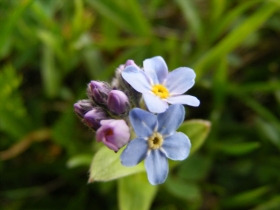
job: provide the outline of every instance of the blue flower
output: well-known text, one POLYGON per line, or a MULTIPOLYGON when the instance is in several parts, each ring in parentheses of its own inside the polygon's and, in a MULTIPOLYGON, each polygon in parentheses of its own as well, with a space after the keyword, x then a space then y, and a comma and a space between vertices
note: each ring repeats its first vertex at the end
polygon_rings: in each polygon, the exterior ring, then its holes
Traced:
POLYGON ((183 160, 188 157, 191 145, 189 138, 184 134, 180 132, 176 132, 176 130, 184 120, 185 113, 183 105, 176 104, 169 107, 166 112, 156 115, 138 108, 134 108, 129 115, 130 121, 138 138, 131 140, 121 155, 121 161, 122 165, 130 167, 136 165, 145 159, 145 166, 147 173, 149 182, 153 185, 161 184, 166 180, 168 173, 168 158, 172 160, 183 160))
POLYGON ((129 65, 124 69, 122 73, 122 77, 137 91, 143 94, 144 99, 147 107, 149 111, 156 113, 162 113, 168 108, 169 104, 184 104, 192 106, 199 106, 199 101, 196 97, 189 95, 182 95, 194 85, 195 74, 193 70, 189 68, 185 67, 180 67, 169 73, 167 66, 163 58, 159 56, 144 60, 143 65, 143 71, 135 65, 129 65))

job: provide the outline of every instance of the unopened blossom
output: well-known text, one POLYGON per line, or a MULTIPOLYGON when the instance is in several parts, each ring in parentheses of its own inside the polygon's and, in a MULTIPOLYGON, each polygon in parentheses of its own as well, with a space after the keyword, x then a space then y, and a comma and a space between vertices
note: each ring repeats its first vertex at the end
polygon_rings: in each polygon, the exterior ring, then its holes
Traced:
POLYGON ((113 90, 109 92, 108 97, 107 105, 110 111, 116 114, 122 114, 128 111, 129 107, 129 100, 127 96, 123 91, 117 90, 113 90))
POLYGON ((96 135, 96 139, 98 142, 102 142, 110 149, 116 152, 122 147, 128 143, 129 141, 130 135, 130 131, 128 126, 124 120, 115 120, 112 119, 108 120, 103 120, 99 123, 101 123, 101 127, 97 130, 96 135))
POLYGON ((135 90, 143 94, 144 99, 148 110, 155 113, 159 113, 163 112, 168 108, 169 104, 184 104, 192 106, 198 106, 200 102, 196 97, 189 95, 182 95, 194 85, 195 73, 192 69, 185 67, 181 67, 176 69, 169 73, 167 66, 163 58, 158 56, 152 58, 144 60, 143 65, 143 70, 135 65, 128 65, 122 72, 122 76, 126 82, 130 84, 135 90))
POLYGON ((189 138, 184 133, 176 132, 177 129, 183 121, 185 114, 184 107, 179 104, 172 105, 163 113, 156 115, 138 108, 134 108, 129 115, 130 121, 138 138, 131 140, 121 155, 121 163, 125 166, 135 166, 143 160, 145 160, 145 166, 147 173, 149 182, 154 185, 161 184, 166 180, 168 173, 168 162, 167 158, 174 160, 183 160, 188 157, 190 151, 191 145, 189 138))
POLYGON ((118 88, 122 87, 123 80, 121 74, 122 72, 125 68, 126 67, 130 65, 134 65, 136 66, 135 62, 132 60, 127 60, 125 64, 121 64, 116 70, 115 72, 115 76, 112 81, 111 86, 112 84, 112 87, 118 88))
POLYGON ((85 114, 93 108, 93 104, 92 104, 91 100, 81 100, 77 102, 74 105, 74 110, 77 115, 81 118, 83 118, 85 114))
POLYGON ((130 65, 137 66, 134 61, 135 60, 127 60, 125 64, 125 67, 130 66, 130 65))
POLYGON ((105 111, 100 107, 94 107, 84 115, 84 120, 83 120, 85 124, 91 128, 96 131, 101 125, 100 122, 102 120, 108 119, 108 117, 105 111))
POLYGON ((89 98, 94 99, 92 100, 98 104, 106 104, 109 92, 110 92, 112 88, 111 89, 110 85, 104 82, 96 81, 91 81, 88 85, 87 93, 89 98))

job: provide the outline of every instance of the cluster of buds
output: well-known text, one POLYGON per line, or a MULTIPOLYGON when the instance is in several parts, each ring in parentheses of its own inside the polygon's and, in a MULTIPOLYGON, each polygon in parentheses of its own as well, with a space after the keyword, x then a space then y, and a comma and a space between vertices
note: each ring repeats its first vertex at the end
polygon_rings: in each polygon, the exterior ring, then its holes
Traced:
POLYGON ((113 150, 116 152, 122 147, 129 142, 130 134, 130 130, 128 124, 128 114, 131 108, 131 103, 127 95, 130 90, 124 87, 128 86, 127 85, 120 75, 125 66, 133 64, 135 65, 133 61, 128 61, 128 64, 122 65, 117 69, 116 73, 116 77, 113 82, 112 86, 105 82, 97 81, 92 81, 88 84, 87 89, 87 93, 88 99, 81 100, 74 104, 74 110, 77 115, 82 121, 86 125, 91 129, 96 132, 96 138, 97 142, 103 142, 108 148, 113 150))

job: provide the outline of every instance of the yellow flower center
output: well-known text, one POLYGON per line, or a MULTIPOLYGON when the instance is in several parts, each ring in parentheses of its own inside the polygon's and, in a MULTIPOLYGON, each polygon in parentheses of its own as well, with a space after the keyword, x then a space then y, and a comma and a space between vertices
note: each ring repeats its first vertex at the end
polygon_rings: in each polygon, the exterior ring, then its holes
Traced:
POLYGON ((154 132, 148 139, 148 145, 150 149, 156 149, 160 148, 163 142, 163 138, 161 134, 157 132, 154 132))
POLYGON ((169 93, 168 89, 164 86, 160 84, 157 84, 152 87, 152 92, 156 95, 163 99, 165 99, 169 97, 169 93))

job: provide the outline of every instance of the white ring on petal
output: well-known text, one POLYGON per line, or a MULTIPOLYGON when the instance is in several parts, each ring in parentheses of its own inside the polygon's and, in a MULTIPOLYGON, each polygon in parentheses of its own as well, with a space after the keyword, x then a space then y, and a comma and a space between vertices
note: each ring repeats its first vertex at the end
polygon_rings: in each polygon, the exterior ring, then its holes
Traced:
POLYGON ((168 103, 167 102, 163 100, 159 97, 152 93, 146 93, 148 94, 143 93, 143 97, 146 105, 149 111, 155 113, 161 113, 165 111, 168 107, 168 103))

